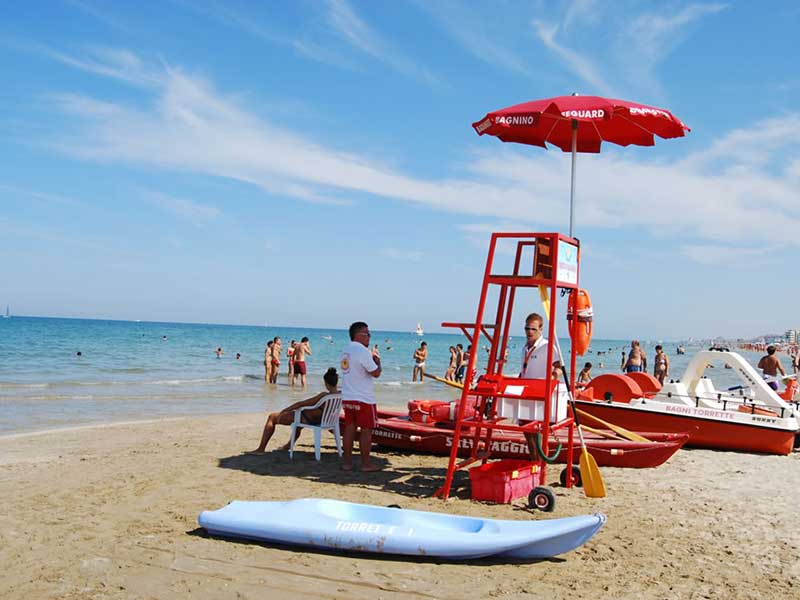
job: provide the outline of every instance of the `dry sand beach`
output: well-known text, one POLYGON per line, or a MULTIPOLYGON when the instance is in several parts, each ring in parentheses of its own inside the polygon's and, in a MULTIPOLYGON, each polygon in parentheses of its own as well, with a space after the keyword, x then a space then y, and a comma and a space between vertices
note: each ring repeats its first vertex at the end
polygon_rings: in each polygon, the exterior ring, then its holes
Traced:
MULTIPOLYGON (((0 563, 4 566, 0 584, 1 598, 362 598, 366 599, 437 598, 800 598, 800 543, 798 537, 800 455, 764 456, 684 449, 659 469, 637 470, 602 469, 609 493, 606 499, 589 500, 578 490, 557 489, 556 517, 601 511, 610 517, 604 529, 581 549, 557 559, 527 564, 505 564, 488 561, 454 564, 359 555, 343 555, 208 538, 197 526, 197 515, 202 509, 218 508, 233 499, 276 500, 315 496, 462 514, 515 519, 551 517, 526 512, 521 501, 509 507, 470 502, 466 486, 448 504, 430 498, 431 491, 443 480, 444 458, 377 452, 386 470, 376 474, 342 473, 329 438, 320 464, 315 463, 308 433, 291 463, 286 452, 274 451, 264 456, 241 455, 256 444, 262 422, 261 414, 172 419, 0 437, 0 563)), ((276 448, 288 438, 288 428, 281 428, 270 446, 276 448)))

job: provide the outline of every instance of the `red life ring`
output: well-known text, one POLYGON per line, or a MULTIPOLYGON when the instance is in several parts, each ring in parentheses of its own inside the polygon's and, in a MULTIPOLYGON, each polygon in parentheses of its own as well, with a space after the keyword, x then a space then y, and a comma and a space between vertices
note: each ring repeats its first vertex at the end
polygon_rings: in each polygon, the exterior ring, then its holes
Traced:
POLYGON ((578 289, 572 292, 568 303, 567 314, 568 327, 573 346, 577 355, 583 356, 588 349, 591 342, 593 326, 593 311, 589 294, 586 290, 578 289))

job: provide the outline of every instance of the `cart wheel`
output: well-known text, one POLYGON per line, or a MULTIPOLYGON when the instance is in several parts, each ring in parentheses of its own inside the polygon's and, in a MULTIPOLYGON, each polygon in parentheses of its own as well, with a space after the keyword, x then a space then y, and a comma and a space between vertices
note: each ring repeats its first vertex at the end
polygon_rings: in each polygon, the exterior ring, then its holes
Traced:
MULTIPOLYGON (((577 487, 582 487, 582 480, 580 470, 577 465, 572 465, 572 471, 573 485, 577 487)), ((560 482, 563 487, 566 487, 567 477, 567 468, 564 468, 560 474, 560 482)))
POLYGON ((529 507, 537 509, 546 512, 553 512, 555 505, 555 495, 550 487, 544 486, 538 486, 532 490, 528 497, 528 501, 529 507))

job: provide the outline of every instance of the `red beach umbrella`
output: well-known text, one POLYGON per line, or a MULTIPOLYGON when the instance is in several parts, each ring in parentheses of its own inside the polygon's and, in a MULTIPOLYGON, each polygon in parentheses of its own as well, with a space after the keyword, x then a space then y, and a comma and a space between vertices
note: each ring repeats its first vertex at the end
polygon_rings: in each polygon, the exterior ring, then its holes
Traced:
POLYGON ((667 110, 627 101, 593 96, 571 95, 533 101, 512 106, 488 113, 485 117, 472 125, 479 135, 492 135, 505 142, 514 142, 547 148, 547 144, 555 145, 563 151, 572 153, 572 165, 570 203, 570 236, 573 236, 576 152, 599 153, 603 142, 609 142, 623 146, 634 145, 653 147, 655 135, 666 139, 684 136, 690 129, 679 119, 667 110))

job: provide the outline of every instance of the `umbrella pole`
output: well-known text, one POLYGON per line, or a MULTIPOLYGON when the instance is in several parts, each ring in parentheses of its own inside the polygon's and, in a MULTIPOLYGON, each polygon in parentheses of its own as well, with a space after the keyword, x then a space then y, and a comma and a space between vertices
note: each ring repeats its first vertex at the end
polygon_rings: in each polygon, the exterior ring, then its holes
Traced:
POLYGON ((572 145, 571 150, 572 154, 571 161, 571 179, 570 202, 570 217, 569 236, 573 238, 574 220, 574 197, 575 189, 576 167, 577 142, 578 126, 578 119, 572 119, 572 145))

